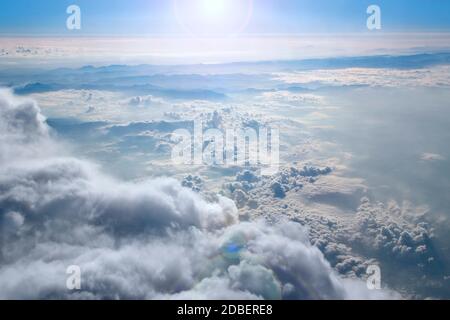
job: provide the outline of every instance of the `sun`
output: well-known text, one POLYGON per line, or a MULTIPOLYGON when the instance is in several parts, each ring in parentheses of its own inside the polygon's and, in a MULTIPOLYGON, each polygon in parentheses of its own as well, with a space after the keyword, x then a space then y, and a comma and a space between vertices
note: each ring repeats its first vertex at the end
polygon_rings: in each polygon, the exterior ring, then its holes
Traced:
POLYGON ((227 10, 227 1, 225 0, 201 0, 201 4, 203 13, 204 14, 208 17, 213 17, 217 18, 217 17, 225 15, 225 14, 227 10))
POLYGON ((249 22, 252 15, 253 7, 253 0, 174 0, 175 17, 180 26, 191 34, 201 36, 217 36, 238 34, 243 31, 249 22))

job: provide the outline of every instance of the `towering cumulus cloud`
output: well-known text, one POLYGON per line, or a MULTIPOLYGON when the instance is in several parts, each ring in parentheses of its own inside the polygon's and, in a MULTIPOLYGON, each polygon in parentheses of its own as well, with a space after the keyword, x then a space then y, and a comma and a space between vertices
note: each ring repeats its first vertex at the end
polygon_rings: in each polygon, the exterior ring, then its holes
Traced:
POLYGON ((17 99, 7 92, 0 92, 0 217, 1 239, 0 272, 0 298, 35 299, 39 298, 100 299, 132 298, 143 299, 263 298, 267 299, 356 298, 383 298, 392 296, 384 291, 368 291, 363 281, 339 279, 318 249, 310 245, 304 227, 294 222, 269 223, 262 221, 240 222, 235 203, 218 195, 214 201, 207 201, 175 180, 167 178, 135 183, 118 181, 103 174, 99 168, 89 162, 72 157, 53 136, 35 102, 17 99), (67 268, 73 265, 81 267, 81 290, 69 291, 66 286, 67 268))

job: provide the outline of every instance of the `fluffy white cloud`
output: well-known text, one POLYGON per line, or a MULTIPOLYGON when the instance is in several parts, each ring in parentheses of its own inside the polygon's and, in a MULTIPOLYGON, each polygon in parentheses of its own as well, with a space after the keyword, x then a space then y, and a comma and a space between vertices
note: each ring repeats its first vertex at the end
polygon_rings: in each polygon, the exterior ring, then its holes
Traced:
POLYGON ((444 65, 430 68, 405 70, 401 69, 360 68, 330 69, 281 73, 275 75, 275 79, 293 84, 319 84, 327 86, 338 86, 355 85, 372 86, 395 87, 402 87, 421 86, 432 87, 436 86, 441 87, 450 87, 449 66, 444 65))
POLYGON ((226 184, 226 193, 237 202, 241 213, 249 217, 262 217, 276 221, 286 218, 308 227, 309 241, 319 249, 335 271, 343 276, 353 278, 364 278, 369 265, 380 265, 384 281, 409 293, 414 293, 422 298, 428 296, 427 290, 438 290, 443 278, 446 274, 445 263, 436 246, 437 240, 434 235, 433 222, 428 214, 430 210, 425 206, 416 206, 406 201, 400 204, 389 200, 387 204, 369 201, 363 181, 341 177, 339 166, 319 167, 298 165, 294 167, 282 167, 276 175, 270 178, 260 178, 251 171, 244 171, 236 175, 236 181, 226 184), (414 281, 407 282, 397 281, 400 268, 414 281))
POLYGON ((66 89, 62 90, 31 94, 31 97, 37 101, 44 112, 48 117, 55 118, 75 118, 84 121, 105 121, 114 122, 143 121, 161 117, 163 116, 163 112, 157 109, 170 110, 170 105, 161 98, 157 98, 152 96, 139 96, 131 97, 124 93, 114 91, 102 90, 66 89), (141 107, 137 113, 136 107, 141 107), (153 106, 158 106, 158 108, 149 108, 153 106))
POLYGON ((442 161, 447 159, 443 156, 439 154, 431 153, 423 153, 420 158, 421 160, 426 161, 442 161))
POLYGON ((144 63, 159 64, 185 64, 187 59, 191 64, 244 61, 292 60, 316 57, 356 56, 388 54, 387 55, 417 52, 419 48, 432 48, 435 52, 448 50, 449 37, 447 33, 411 33, 397 34, 386 35, 376 41, 365 35, 350 36, 346 34, 340 35, 334 34, 321 36, 317 34, 300 36, 262 36, 235 38, 224 38, 219 42, 214 39, 197 38, 145 37, 82 37, 77 39, 54 37, 4 37, 0 39, 0 44, 5 56, 17 63, 26 64, 81 65, 85 63, 114 63, 121 62, 135 65, 144 63))
POLYGON ((262 95, 263 101, 270 101, 282 103, 298 105, 305 106, 311 105, 312 106, 320 106, 324 104, 324 98, 318 95, 313 94, 309 93, 292 93, 288 91, 284 91, 280 91, 268 92, 264 92, 262 95))
POLYGON ((33 299, 37 298, 106 299, 124 298, 151 299, 166 298, 179 299, 221 298, 228 299, 261 298, 272 299, 286 298, 307 299, 391 298, 396 296, 384 291, 368 291, 363 281, 339 279, 318 248, 311 245, 304 227, 300 223, 282 221, 271 223, 260 220, 239 223, 238 213, 233 201, 218 195, 214 201, 206 201, 201 196, 172 179, 166 178, 136 183, 118 181, 105 175, 94 164, 71 157, 53 140, 37 106, 33 102, 17 100, 9 94, 2 93, 0 97, 0 132, 2 153, 0 175, 0 224, 2 241, 0 260, 0 298, 33 299), (77 264, 82 270, 82 290, 70 292, 66 287, 66 267, 77 264))

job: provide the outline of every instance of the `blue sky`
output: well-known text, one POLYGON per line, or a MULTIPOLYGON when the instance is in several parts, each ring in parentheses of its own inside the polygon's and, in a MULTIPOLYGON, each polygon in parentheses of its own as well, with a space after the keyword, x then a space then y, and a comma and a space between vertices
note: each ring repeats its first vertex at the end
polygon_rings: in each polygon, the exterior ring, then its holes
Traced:
MULTIPOLYGON (((243 32, 251 34, 279 34, 346 32, 365 32, 366 8, 371 4, 377 4, 382 8, 383 32, 418 32, 450 31, 450 1, 438 0, 254 0, 252 17, 243 32)), ((64 34, 68 32, 65 27, 67 5, 78 4, 82 11, 82 30, 76 34, 83 35, 108 35, 181 34, 185 31, 180 26, 175 17, 172 0, 38 0, 16 0, 12 1, 0 1, 0 33, 14 35, 41 35, 64 34)))

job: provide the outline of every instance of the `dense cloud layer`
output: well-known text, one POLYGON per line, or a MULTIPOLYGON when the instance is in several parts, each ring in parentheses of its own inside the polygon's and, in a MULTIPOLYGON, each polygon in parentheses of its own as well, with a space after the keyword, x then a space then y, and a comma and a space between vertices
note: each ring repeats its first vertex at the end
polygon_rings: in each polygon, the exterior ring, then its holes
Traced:
POLYGON ((428 297, 431 290, 445 296, 449 293, 445 286, 448 280, 445 262, 436 245, 433 223, 429 218, 427 207, 416 206, 406 201, 400 204, 392 200, 386 204, 369 200, 360 189, 365 186, 356 181, 345 179, 335 174, 335 168, 327 166, 323 168, 299 165, 295 167, 282 167, 275 176, 259 178, 253 171, 247 170, 237 174, 234 182, 226 184, 226 194, 236 202, 242 214, 253 217, 263 216, 277 221, 286 217, 308 227, 309 239, 312 244, 319 249, 333 268, 342 276, 363 278, 369 266, 375 264, 381 267, 384 281, 403 290, 407 285, 406 294, 415 293, 419 298, 428 297), (399 270, 407 270, 404 276, 415 280, 405 284, 405 280, 399 277, 399 270))
POLYGON ((0 95, 0 217, 1 239, 0 272, 0 298, 34 299, 39 298, 148 298, 182 298, 193 299, 216 298, 238 299, 257 298, 273 299, 370 298, 392 297, 384 291, 368 291, 363 282, 355 280, 342 280, 335 274, 319 249, 311 245, 304 227, 300 223, 281 221, 270 224, 262 220, 239 222, 238 212, 233 201, 219 195, 211 203, 173 179, 166 178, 136 183, 125 183, 106 176, 93 164, 69 156, 51 135, 37 106, 31 101, 18 100, 3 91, 0 95), (66 268, 71 265, 79 265, 82 271, 82 290, 70 291, 66 288, 66 268))

